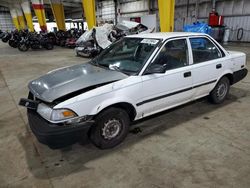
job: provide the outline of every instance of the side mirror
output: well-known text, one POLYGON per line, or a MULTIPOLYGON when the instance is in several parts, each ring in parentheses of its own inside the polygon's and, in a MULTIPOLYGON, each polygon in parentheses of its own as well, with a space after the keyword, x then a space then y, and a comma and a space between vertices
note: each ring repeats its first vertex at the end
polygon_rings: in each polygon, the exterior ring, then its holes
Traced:
POLYGON ((145 72, 147 74, 151 74, 158 73, 162 74, 165 73, 166 69, 166 65, 164 64, 165 65, 155 64, 150 64, 147 68, 145 72))

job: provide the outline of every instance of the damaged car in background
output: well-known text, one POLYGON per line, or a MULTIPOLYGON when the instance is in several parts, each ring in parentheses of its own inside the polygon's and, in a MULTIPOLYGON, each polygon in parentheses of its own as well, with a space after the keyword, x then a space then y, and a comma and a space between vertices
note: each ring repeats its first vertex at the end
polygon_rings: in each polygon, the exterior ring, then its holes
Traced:
POLYGON ((125 36, 133 34, 144 33, 151 33, 155 30, 149 28, 142 24, 136 22, 124 20, 116 25, 110 24, 104 24, 103 26, 97 27, 85 32, 76 42, 76 45, 75 52, 77 56, 90 57, 94 57, 99 54, 102 50, 106 48, 115 41, 116 41, 125 36))
POLYGON ((76 142, 80 139, 89 138, 93 144, 102 149, 111 148, 118 145, 124 140, 128 133, 132 122, 162 111, 178 106, 205 96, 209 96, 210 101, 216 104, 222 103, 226 98, 229 92, 230 86, 243 79, 248 73, 246 66, 246 54, 241 52, 227 51, 217 42, 207 34, 193 33, 173 33, 165 33, 143 34, 127 36, 109 46, 97 57, 87 63, 66 67, 52 71, 28 83, 29 93, 28 98, 21 99, 19 105, 26 107, 30 128, 40 142, 52 148, 59 148, 76 142))

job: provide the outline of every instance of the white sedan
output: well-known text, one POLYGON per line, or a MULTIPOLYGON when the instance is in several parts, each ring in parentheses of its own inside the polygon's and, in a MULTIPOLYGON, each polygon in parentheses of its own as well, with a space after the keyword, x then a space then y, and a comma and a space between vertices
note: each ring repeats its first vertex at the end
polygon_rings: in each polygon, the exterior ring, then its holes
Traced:
POLYGON ((111 45, 96 58, 87 63, 70 67, 66 67, 52 71, 41 77, 29 83, 29 99, 21 99, 19 104, 28 108, 28 118, 31 129, 41 143, 47 144, 50 148, 56 148, 71 144, 83 137, 88 137, 98 147, 104 149, 113 147, 122 142, 128 133, 131 122, 200 98, 205 96, 209 96, 210 101, 217 104, 224 101, 231 85, 241 80, 247 75, 246 62, 246 54, 239 52, 227 51, 209 35, 195 33, 174 32, 170 33, 153 33, 128 36, 111 45))

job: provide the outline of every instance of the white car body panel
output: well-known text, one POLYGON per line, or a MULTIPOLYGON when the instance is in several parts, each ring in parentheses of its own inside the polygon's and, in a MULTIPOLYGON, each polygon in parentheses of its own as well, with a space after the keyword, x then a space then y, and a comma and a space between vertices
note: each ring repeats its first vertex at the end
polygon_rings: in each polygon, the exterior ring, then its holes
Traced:
POLYGON ((228 52, 219 44, 215 40, 211 39, 208 35, 196 33, 159 33, 134 35, 130 37, 151 38, 161 39, 166 42, 172 38, 186 38, 188 42, 189 54, 189 65, 187 66, 167 71, 163 74, 157 74, 143 75, 143 73, 152 60, 156 57, 159 51, 159 47, 156 48, 139 74, 135 76, 129 76, 129 77, 113 83, 108 84, 81 94, 58 104, 53 107, 55 109, 66 108, 72 110, 78 114, 78 116, 95 115, 104 109, 112 105, 119 103, 129 103, 135 108, 136 112, 135 120, 151 115, 156 113, 202 97, 208 95, 222 76, 230 74, 243 68, 246 62, 246 54, 239 52, 228 52), (193 36, 202 37, 206 37, 213 41, 223 52, 225 56, 218 59, 196 64, 193 64, 191 46, 188 38, 193 36), (188 71, 192 71, 192 76, 184 79, 183 74, 188 71), (172 95, 148 102, 148 100, 173 93, 178 92, 172 95), (222 69, 217 69, 215 68, 217 64, 222 64, 222 69), (207 82, 212 82, 209 84, 202 85, 207 82), (184 92, 177 93, 181 90, 184 90, 184 92), (187 88, 193 88, 186 91, 187 88))

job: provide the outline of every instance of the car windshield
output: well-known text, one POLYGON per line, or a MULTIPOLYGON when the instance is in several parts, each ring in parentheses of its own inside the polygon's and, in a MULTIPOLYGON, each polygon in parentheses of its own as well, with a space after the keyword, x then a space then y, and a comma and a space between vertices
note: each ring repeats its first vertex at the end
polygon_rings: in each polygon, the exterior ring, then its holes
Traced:
POLYGON ((138 73, 142 68, 144 64, 153 52, 159 42, 159 39, 155 39, 133 38, 126 38, 126 37, 111 45, 101 53, 98 57, 93 60, 94 63, 101 66, 107 67, 112 70, 116 70, 124 73, 130 75, 134 75, 138 73))

